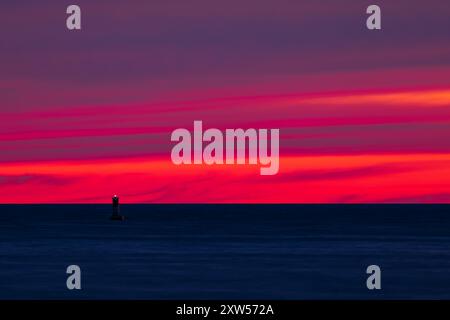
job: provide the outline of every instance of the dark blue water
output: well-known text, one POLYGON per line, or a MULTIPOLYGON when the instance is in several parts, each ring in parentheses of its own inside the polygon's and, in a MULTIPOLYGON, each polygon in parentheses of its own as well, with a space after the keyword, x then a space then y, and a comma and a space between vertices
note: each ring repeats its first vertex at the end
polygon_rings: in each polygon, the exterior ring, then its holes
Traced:
POLYGON ((450 299, 450 207, 443 205, 191 205, 123 205, 120 212, 128 217, 126 221, 110 221, 111 207, 107 205, 2 205, 0 209, 0 298, 15 299, 21 298, 170 299, 431 299, 450 299), (380 265, 382 272, 382 290, 370 292, 366 287, 366 267, 373 264, 380 265), (66 290, 66 267, 73 264, 79 265, 82 270, 82 291, 66 290))

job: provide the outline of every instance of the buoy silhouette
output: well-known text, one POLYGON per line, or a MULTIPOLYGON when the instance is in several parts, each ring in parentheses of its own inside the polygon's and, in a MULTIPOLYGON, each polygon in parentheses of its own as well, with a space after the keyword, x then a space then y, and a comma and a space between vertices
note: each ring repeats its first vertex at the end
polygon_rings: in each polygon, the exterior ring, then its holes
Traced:
POLYGON ((119 220, 121 221, 125 219, 124 216, 120 215, 119 198, 116 194, 112 198, 112 202, 113 212, 111 217, 109 218, 112 220, 119 220))

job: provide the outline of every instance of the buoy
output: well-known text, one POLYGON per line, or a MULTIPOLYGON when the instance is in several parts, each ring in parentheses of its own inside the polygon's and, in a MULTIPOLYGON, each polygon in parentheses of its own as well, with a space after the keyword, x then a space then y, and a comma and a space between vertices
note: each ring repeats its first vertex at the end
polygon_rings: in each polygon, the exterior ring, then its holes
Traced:
POLYGON ((124 216, 120 215, 119 198, 116 194, 112 198, 112 202, 113 212, 111 217, 109 218, 112 220, 119 220, 121 221, 125 219, 124 216))

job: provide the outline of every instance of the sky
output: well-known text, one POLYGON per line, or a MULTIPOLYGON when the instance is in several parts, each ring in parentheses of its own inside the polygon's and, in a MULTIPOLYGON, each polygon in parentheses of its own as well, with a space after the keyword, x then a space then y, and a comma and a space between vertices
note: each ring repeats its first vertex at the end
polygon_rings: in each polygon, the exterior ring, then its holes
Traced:
POLYGON ((366 29, 366 7, 374 3, 360 0, 261 0, 193 1, 79 0, 72 2, 43 0, 1 2, 0 10, 0 203, 109 203, 113 194, 119 194, 123 203, 450 203, 450 5, 448 0, 419 0, 376 1, 382 11, 382 30, 370 31, 366 29), (280 170, 276 176, 260 176, 258 166, 175 166, 171 161, 171 132, 179 127, 193 130, 193 120, 202 120, 204 128, 280 128, 280 170), (66 6, 76 3, 82 8, 82 31, 69 31, 66 27, 66 6))

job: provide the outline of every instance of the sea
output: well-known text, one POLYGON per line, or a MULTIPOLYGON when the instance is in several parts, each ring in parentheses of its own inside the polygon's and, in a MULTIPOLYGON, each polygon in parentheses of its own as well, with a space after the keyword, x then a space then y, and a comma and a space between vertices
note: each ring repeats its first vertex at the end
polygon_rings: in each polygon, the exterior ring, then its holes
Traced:
POLYGON ((171 204, 121 205, 120 212, 125 218, 124 222, 110 220, 112 205, 0 205, 0 299, 145 299, 168 300, 214 299, 293 300, 450 299, 450 205, 369 204, 361 205, 329 205, 171 204), (81 290, 69 290, 66 283, 69 276, 66 269, 72 265, 79 266, 81 290), (374 265, 380 268, 380 289, 369 290, 367 286, 367 268, 374 265))

